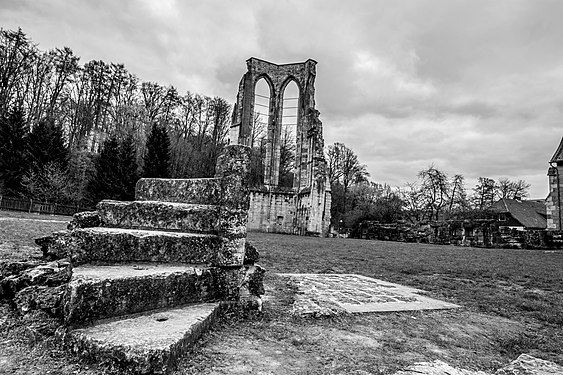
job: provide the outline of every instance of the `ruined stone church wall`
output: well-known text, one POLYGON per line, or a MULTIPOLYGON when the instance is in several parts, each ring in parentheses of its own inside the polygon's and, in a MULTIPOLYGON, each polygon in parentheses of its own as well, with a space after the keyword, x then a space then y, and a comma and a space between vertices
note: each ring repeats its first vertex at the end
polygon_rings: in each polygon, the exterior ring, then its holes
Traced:
POLYGON ((312 191, 300 194, 296 194, 292 192, 268 192, 255 190, 250 192, 250 207, 248 221, 248 229, 254 231, 306 235, 314 235, 325 236, 329 233, 330 221, 331 197, 330 191, 312 191))
POLYGON ((315 93, 316 61, 309 59, 302 63, 283 64, 279 65, 255 58, 249 58, 247 62, 247 70, 240 82, 230 130, 231 143, 250 145, 253 126, 255 99, 255 85, 261 79, 265 79, 270 88, 269 109, 264 147, 265 151, 263 162, 264 173, 262 189, 254 190, 251 194, 248 230, 306 235, 328 235, 330 220, 330 202, 331 196, 327 180, 322 123, 319 118, 319 113, 315 108, 315 93), (296 107, 295 152, 295 173, 291 192, 281 192, 279 188, 281 149, 281 134, 283 123, 283 112, 284 90, 292 80, 296 84, 299 91, 296 107))
POLYGON ((278 192, 251 191, 250 196, 250 206, 248 222, 248 230, 268 232, 295 234, 296 207, 295 200, 295 194, 292 193, 278 192))

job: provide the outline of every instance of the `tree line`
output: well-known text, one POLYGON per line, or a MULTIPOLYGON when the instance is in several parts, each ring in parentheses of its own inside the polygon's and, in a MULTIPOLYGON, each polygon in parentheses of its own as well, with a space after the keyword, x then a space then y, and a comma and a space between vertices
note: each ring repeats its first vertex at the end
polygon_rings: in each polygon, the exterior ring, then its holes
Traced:
POLYGON ((60 203, 92 205, 102 198, 122 199, 132 196, 137 177, 165 177, 176 178, 209 177, 213 175, 216 159, 227 142, 231 105, 223 98, 206 96, 190 92, 180 95, 174 86, 165 86, 152 82, 143 82, 121 64, 93 60, 81 65, 79 57, 68 47, 43 51, 21 30, 0 30, 0 194, 33 198, 60 203))
POLYGON ((328 147, 326 154, 328 177, 332 192, 332 204, 331 211, 333 228, 341 231, 354 230, 362 220, 374 220, 384 223, 394 223, 400 221, 416 223, 447 219, 477 217, 483 216, 491 205, 500 198, 521 199, 529 196, 530 184, 523 180, 514 181, 504 177, 497 180, 480 176, 475 186, 471 189, 467 189, 464 176, 460 174, 450 176, 432 165, 418 172, 416 181, 408 182, 402 187, 392 187, 387 184, 370 181, 366 166, 360 162, 353 150, 340 143, 336 143, 328 147))

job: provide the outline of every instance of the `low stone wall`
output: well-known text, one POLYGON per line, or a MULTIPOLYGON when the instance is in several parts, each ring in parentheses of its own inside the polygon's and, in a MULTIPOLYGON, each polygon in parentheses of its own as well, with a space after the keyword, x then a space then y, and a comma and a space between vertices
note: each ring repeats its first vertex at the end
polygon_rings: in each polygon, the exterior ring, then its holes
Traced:
POLYGON ((366 221, 362 223, 356 231, 352 233, 352 237, 366 239, 372 239, 405 242, 413 242, 437 244, 495 248, 557 249, 563 249, 563 231, 555 231, 534 229, 526 230, 518 230, 505 227, 499 227, 497 222, 488 220, 482 220, 471 222, 437 222, 417 225, 404 223, 396 223, 386 224, 366 221))

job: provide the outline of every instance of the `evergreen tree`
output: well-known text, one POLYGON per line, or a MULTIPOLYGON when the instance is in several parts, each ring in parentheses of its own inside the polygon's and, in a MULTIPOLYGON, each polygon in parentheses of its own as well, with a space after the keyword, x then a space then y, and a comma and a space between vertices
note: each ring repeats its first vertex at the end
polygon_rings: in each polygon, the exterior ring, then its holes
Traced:
POLYGON ((69 152, 65 144, 62 128, 56 125, 53 119, 47 119, 39 122, 32 130, 29 137, 30 161, 32 168, 37 171, 41 171, 47 164, 52 163, 56 164, 63 170, 68 167, 69 152))
POLYGON ((109 137, 103 144, 99 154, 95 160, 95 177, 90 182, 88 186, 89 197, 91 198, 93 203, 96 203, 103 199, 118 199, 118 193, 116 188, 118 185, 118 177, 116 171, 116 167, 119 162, 119 155, 118 151, 119 145, 119 140, 115 137, 109 137))
POLYGON ((137 168, 135 142, 132 136, 128 135, 125 139, 121 141, 118 151, 119 158, 118 171, 118 178, 120 182, 120 195, 119 200, 123 200, 127 201, 134 200, 135 196, 135 186, 139 177, 138 176, 137 168))
POLYGON ((144 158, 143 177, 152 178, 164 178, 169 177, 170 153, 170 139, 165 126, 159 125, 154 122, 151 131, 147 140, 146 147, 147 151, 144 158))
POLYGON ((88 188, 89 196, 95 204, 104 199, 127 200, 134 200, 135 185, 138 178, 137 171, 136 154, 133 137, 129 136, 120 141, 116 136, 112 136, 105 141, 98 157, 95 162, 95 167, 96 171, 94 179, 89 183, 88 188))
POLYGON ((28 145, 29 129, 26 123, 23 108, 17 107, 7 112, 0 115, 0 194, 10 194, 17 195, 23 193, 22 179, 28 168, 28 145))

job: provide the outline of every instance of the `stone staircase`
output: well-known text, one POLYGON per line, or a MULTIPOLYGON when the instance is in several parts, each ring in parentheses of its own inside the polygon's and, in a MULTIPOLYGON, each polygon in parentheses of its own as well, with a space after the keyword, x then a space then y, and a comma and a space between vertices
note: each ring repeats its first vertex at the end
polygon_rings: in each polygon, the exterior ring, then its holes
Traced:
POLYGON ((257 266, 244 264, 246 232, 249 199, 247 182, 249 151, 245 146, 228 146, 218 162, 216 177, 207 179, 140 179, 136 186, 136 200, 132 202, 105 200, 99 203, 96 212, 77 214, 68 231, 54 233, 43 245, 44 254, 52 259, 69 259, 72 271, 60 302, 62 319, 66 328, 61 335, 67 348, 81 357, 98 362, 121 373, 164 373, 174 368, 178 360, 227 308, 260 301, 261 288, 256 286, 262 270, 257 266))

